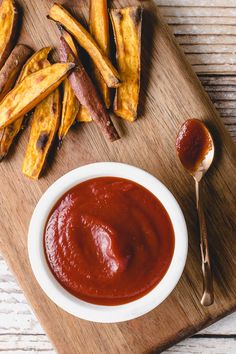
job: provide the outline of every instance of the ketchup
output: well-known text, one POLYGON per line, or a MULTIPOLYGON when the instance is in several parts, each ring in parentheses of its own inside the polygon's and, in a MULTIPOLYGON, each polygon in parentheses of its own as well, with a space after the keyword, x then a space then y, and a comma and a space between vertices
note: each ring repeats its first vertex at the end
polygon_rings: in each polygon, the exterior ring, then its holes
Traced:
POLYGON ((204 158, 212 147, 211 142, 208 131, 204 124, 200 120, 196 119, 188 119, 182 126, 178 134, 176 142, 176 147, 179 158, 185 168, 189 171, 193 173, 197 171, 197 170, 204 158))
POLYGON ((69 292, 80 299, 92 303, 102 305, 115 305, 127 303, 143 296, 159 283, 165 274, 171 262, 174 250, 175 239, 172 224, 169 216, 160 201, 149 191, 133 181, 114 177, 102 177, 89 180, 77 185, 63 195, 51 211, 45 227, 44 238, 44 246, 46 258, 51 271, 60 284, 69 292))

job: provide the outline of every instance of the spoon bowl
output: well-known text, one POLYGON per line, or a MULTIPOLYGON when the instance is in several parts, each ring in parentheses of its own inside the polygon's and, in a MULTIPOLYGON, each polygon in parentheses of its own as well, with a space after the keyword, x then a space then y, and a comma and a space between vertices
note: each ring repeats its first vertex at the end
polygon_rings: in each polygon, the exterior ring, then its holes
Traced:
POLYGON ((211 146, 209 150, 207 151, 205 156, 201 162, 197 170, 196 171, 191 173, 191 174, 194 178, 196 180, 199 182, 206 173, 212 164, 212 163, 214 159, 215 152, 215 148, 212 136, 211 134, 205 125, 204 124, 206 131, 207 129, 208 138, 211 146))
POLYGON ((202 121, 197 119, 188 119, 182 126, 177 136, 176 145, 177 152, 181 162, 185 169, 195 180, 196 200, 196 205, 198 213, 200 233, 200 245, 202 262, 203 284, 203 293, 201 303, 204 306, 208 306, 214 303, 213 278, 211 268, 208 241, 207 230, 202 201, 200 187, 200 182, 212 164, 215 153, 214 141, 208 129, 202 121))

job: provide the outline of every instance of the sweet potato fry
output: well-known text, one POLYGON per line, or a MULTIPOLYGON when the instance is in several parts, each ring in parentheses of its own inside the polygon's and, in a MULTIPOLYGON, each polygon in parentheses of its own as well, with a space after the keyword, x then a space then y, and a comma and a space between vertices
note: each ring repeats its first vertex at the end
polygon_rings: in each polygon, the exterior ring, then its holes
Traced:
POLYGON ((17 84, 24 80, 26 77, 36 72, 49 66, 50 64, 48 60, 47 59, 49 52, 53 49, 50 47, 44 47, 32 55, 25 64, 23 68, 17 81, 17 84))
POLYGON ((19 15, 14 1, 10 0, 2 0, 2 2, 0 8, 0 69, 2 68, 11 51, 14 46, 15 43, 16 29, 17 24, 19 15))
POLYGON ((80 45, 82 47, 87 51, 94 63, 97 67, 101 74, 108 87, 116 87, 120 84, 119 78, 119 74, 110 61, 100 48, 88 31, 76 20, 72 16, 69 12, 65 10, 62 6, 58 4, 54 4, 50 10, 49 14, 49 18, 60 23, 73 35, 80 45))
POLYGON ((141 34, 142 12, 142 7, 127 7, 127 8, 111 10, 111 19, 112 21, 117 49, 117 61, 122 83, 119 88, 117 88, 114 104, 114 111, 118 116, 130 121, 134 121, 137 116, 137 110, 139 98, 140 84, 140 70, 141 64, 140 60, 141 48, 141 34))
MULTIPOLYGON (((90 3, 90 21, 89 19, 90 32, 97 43, 105 54, 109 59, 110 53, 110 49, 109 26, 109 22, 107 4, 107 0, 91 0, 90 3)), ((93 65, 94 74, 97 86, 103 98, 105 104, 108 109, 110 106, 110 91, 103 78, 96 66, 97 65, 93 65)))
POLYGON ((33 117, 29 141, 26 152, 23 164, 22 171, 26 176, 32 179, 38 179, 45 163, 45 161, 51 146, 56 135, 59 124, 60 118, 60 96, 59 89, 57 89, 43 100, 36 108, 33 117))
POLYGON ((38 71, 28 76, 12 90, 5 97, 0 104, 0 129, 5 127, 12 123, 19 118, 28 112, 59 86, 61 82, 65 79, 66 75, 74 68, 75 64, 71 63, 58 63, 38 71))
POLYGON ((102 100, 96 90, 96 89, 81 63, 79 59, 75 57, 72 51, 67 43, 62 36, 60 42, 60 58, 62 62, 74 62, 76 65, 76 71, 72 72, 68 77, 71 85, 77 98, 82 105, 86 107, 90 115, 110 141, 114 141, 120 138, 119 136, 102 101, 102 100))
MULTIPOLYGON (((68 79, 67 77, 63 83, 63 99, 62 108, 61 121, 58 133, 59 142, 61 143, 63 139, 74 122, 78 113, 80 105, 80 104, 76 97, 68 79)), ((63 30, 62 32, 64 38, 76 57, 78 56, 76 48, 72 38, 69 33, 63 30)))
POLYGON ((66 79, 63 83, 63 97, 62 110, 60 127, 58 133, 59 142, 61 143, 63 139, 74 122, 78 113, 80 105, 76 97, 68 79, 66 79))
POLYGON ((92 119, 86 107, 85 107, 81 105, 80 106, 79 111, 77 117, 77 121, 80 122, 91 122, 92 120, 92 119))
MULTIPOLYGON (((26 63, 23 68, 18 78, 17 83, 20 83, 24 78, 33 73, 50 65, 49 60, 48 62, 47 57, 51 49, 50 47, 46 47, 33 54, 26 63)), ((18 119, 14 122, 0 131, 0 161, 6 156, 13 141, 19 132, 21 128, 24 116, 18 119)))
POLYGON ((20 44, 15 47, 8 58, 0 72, 0 102, 6 94, 11 90, 14 85, 21 70, 26 61, 29 57, 31 55, 32 51, 29 47, 20 44))

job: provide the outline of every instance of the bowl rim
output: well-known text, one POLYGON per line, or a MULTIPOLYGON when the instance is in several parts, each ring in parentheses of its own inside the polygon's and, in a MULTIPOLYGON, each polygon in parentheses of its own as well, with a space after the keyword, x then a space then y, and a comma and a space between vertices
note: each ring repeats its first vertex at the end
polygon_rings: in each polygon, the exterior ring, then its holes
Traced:
POLYGON ((180 207, 173 195, 162 182, 155 177, 144 170, 127 164, 112 162, 99 162, 82 166, 71 171, 61 177, 52 184, 45 192, 40 199, 35 208, 30 223, 28 233, 28 253, 31 266, 36 279, 42 289, 45 293, 54 303, 67 312, 81 319, 102 323, 114 323, 131 320, 147 313, 159 305, 166 299, 176 286, 183 272, 187 258, 188 244, 188 237, 187 228, 184 216, 180 207), (175 239, 174 253, 169 267, 166 273, 160 282, 148 293, 142 297, 126 304, 113 306, 105 306, 88 303, 77 298, 64 289, 52 274, 47 263, 44 251, 43 242, 44 227, 50 212, 54 205, 63 194, 74 186, 82 182, 94 178, 108 176, 125 178, 133 181, 143 186, 150 191, 158 198, 165 208, 170 217, 174 229, 175 239))

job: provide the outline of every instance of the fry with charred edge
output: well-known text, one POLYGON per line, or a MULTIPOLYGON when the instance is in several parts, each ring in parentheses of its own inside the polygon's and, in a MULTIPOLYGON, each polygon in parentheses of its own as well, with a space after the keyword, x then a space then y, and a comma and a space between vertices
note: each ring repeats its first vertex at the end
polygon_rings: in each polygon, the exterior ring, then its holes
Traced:
POLYGON ((32 179, 38 179, 43 168, 49 151, 52 144, 56 135, 59 124, 60 118, 60 96, 59 89, 57 89, 43 100, 36 108, 33 117, 29 141, 26 152, 23 164, 22 171, 26 176, 32 179))
POLYGON ((31 55, 32 51, 29 47, 20 44, 15 47, 8 58, 0 72, 0 102, 6 94, 11 90, 14 85, 21 70, 26 61, 29 57, 31 55))
MULTIPOLYGON (((60 144, 75 120, 79 110, 80 104, 76 97, 68 79, 67 77, 63 83, 63 101, 62 108, 61 121, 58 133, 59 142, 60 144)), ((76 57, 77 57, 77 50, 74 43, 72 38, 69 33, 63 30, 62 32, 64 38, 76 57)))
MULTIPOLYGON (((89 19, 90 32, 97 43, 103 51, 108 58, 110 57, 110 47, 109 28, 109 24, 107 4, 107 0, 91 0, 90 3, 90 21, 89 19)), ((110 108, 110 91, 99 71, 95 65, 93 65, 94 74, 96 83, 103 98, 106 108, 110 108)))
POLYGON ((74 68, 75 64, 71 63, 58 63, 38 71, 28 76, 12 90, 5 97, 0 104, 0 129, 5 127, 12 123, 19 118, 28 112, 33 108, 60 85, 70 71, 74 68))
MULTIPOLYGON (((48 62, 47 57, 51 49, 50 47, 46 47, 33 54, 25 64, 16 83, 20 83, 24 78, 33 73, 50 65, 49 60, 48 62)), ((14 122, 0 131, 0 161, 6 156, 13 141, 19 132, 22 126, 24 116, 18 119, 14 122)))
POLYGON ((69 80, 72 87, 76 96, 80 103, 88 109, 90 115, 110 141, 114 141, 120 138, 101 99, 96 90, 96 89, 81 63, 79 59, 75 57, 72 51, 67 43, 63 37, 61 37, 60 44, 60 58, 62 62, 70 61, 76 63, 76 71, 72 72, 69 76, 69 80))
POLYGON ((91 122, 92 120, 88 111, 87 108, 81 105, 80 104, 80 108, 77 116, 77 121, 80 122, 91 122))
POLYGON ((111 17, 115 38, 117 50, 117 61, 122 83, 116 91, 116 94, 114 104, 114 111, 118 116, 130 121, 134 121, 137 116, 137 109, 139 100, 140 82, 140 70, 141 64, 140 60, 141 50, 141 34, 142 12, 142 7, 127 7, 127 8, 111 10, 111 17))
POLYGON ((76 20, 72 16, 69 12, 65 10, 62 6, 58 4, 54 4, 50 10, 49 14, 49 18, 60 23, 73 35, 80 45, 82 47, 87 51, 94 63, 97 67, 101 74, 108 87, 115 87, 119 86, 119 74, 110 61, 100 48, 88 31, 76 20))
POLYGON ((9 55, 15 43, 15 37, 17 32, 16 29, 17 24, 19 15, 14 1, 10 0, 2 0, 2 2, 0 8, 0 69, 1 69, 9 55))

